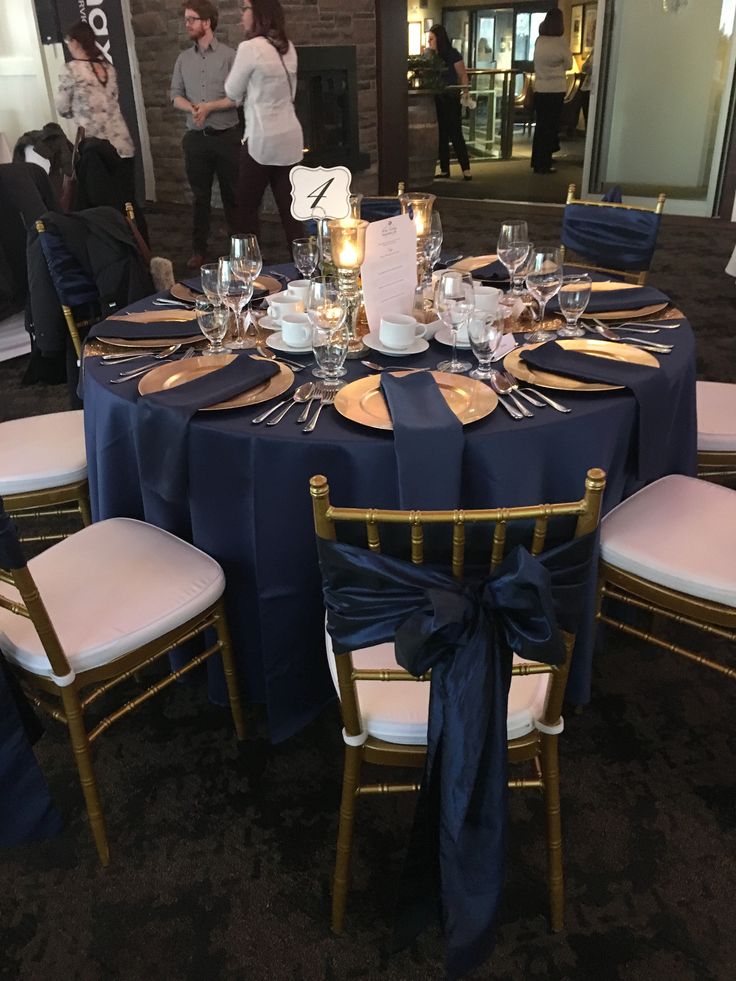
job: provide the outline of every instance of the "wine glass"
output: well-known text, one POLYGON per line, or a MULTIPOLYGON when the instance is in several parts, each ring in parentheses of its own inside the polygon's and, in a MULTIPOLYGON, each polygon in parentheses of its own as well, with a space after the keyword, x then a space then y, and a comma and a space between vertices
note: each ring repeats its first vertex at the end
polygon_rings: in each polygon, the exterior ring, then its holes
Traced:
POLYGON ((503 336, 503 320, 497 319, 495 315, 488 315, 476 310, 471 317, 468 329, 470 342, 473 353, 478 361, 478 367, 469 372, 471 377, 484 380, 490 379, 494 373, 491 365, 493 357, 503 336))
POLYGON ((558 329, 557 334, 559 338, 568 338, 584 336, 585 332, 577 323, 587 307, 590 298, 592 286, 591 277, 587 274, 580 274, 574 276, 564 277, 558 296, 559 305, 566 322, 564 326, 558 329))
POLYGON ((540 343, 548 340, 555 335, 544 328, 546 306, 548 302, 560 289, 562 282, 562 257, 560 248, 553 248, 535 251, 530 259, 526 275, 526 283, 530 293, 539 302, 540 310, 537 329, 528 335, 526 340, 531 343, 540 343))
POLYGON ((521 293, 521 288, 517 280, 517 273, 529 254, 531 246, 529 241, 527 221, 518 219, 504 221, 501 225, 497 246, 497 254, 499 259, 509 272, 512 293, 521 293))
POLYGON ((200 267, 201 286, 205 295, 212 303, 219 303, 218 275, 219 271, 219 262, 205 264, 200 267))
MULTIPOLYGON (((255 287, 256 281, 262 270, 263 262, 258 240, 255 234, 251 234, 235 235, 231 237, 231 247, 230 258, 235 275, 244 282, 251 278, 255 287)), ((246 336, 251 318, 250 307, 250 301, 248 301, 244 323, 244 333, 246 336)))
POLYGON ((346 325, 347 308, 344 298, 332 280, 322 278, 312 281, 306 307, 306 311, 312 326, 312 344, 314 354, 318 367, 312 370, 315 376, 323 379, 329 387, 336 387, 340 384, 338 379, 347 373, 343 366, 348 350, 348 333, 346 325))
POLYGON ((315 237, 297 238, 292 241, 292 252, 294 263, 302 278, 311 279, 318 265, 320 256, 318 243, 315 237))
POLYGON ((198 296, 195 302, 195 308, 198 324, 202 333, 210 343, 201 353, 205 355, 223 354, 227 352, 222 342, 228 328, 229 313, 228 308, 216 302, 212 302, 207 296, 198 296))
POLYGON ((235 315, 236 327, 236 336, 229 346, 236 350, 253 347, 257 344, 255 338, 246 335, 245 331, 241 330, 241 314, 253 295, 254 280, 250 278, 244 279, 236 275, 232 262, 229 257, 221 257, 218 266, 218 292, 220 299, 235 315))
POLYGON ((435 307, 438 315, 444 325, 450 329, 452 336, 452 358, 437 364, 437 370, 455 373, 463 373, 473 366, 468 362, 459 361, 456 354, 457 336, 460 330, 467 331, 468 323, 473 312, 475 303, 472 275, 468 273, 453 269, 444 271, 438 280, 435 295, 435 307))

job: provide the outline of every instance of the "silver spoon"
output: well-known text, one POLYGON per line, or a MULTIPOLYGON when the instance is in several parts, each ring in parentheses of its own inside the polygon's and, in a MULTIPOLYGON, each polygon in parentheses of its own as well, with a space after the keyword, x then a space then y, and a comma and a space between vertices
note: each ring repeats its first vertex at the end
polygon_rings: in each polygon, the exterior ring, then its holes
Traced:
POLYGON ((314 382, 309 382, 301 385, 297 388, 288 404, 271 419, 267 422, 267 426, 275 426, 280 422, 294 405, 299 403, 310 402, 316 386, 314 382))
MULTIPOLYGON (((313 391, 314 387, 314 383, 306 383, 296 390, 294 394, 272 406, 252 419, 251 424, 257 425, 269 418, 272 414, 285 407, 290 408, 297 393, 307 385, 311 385, 313 391)), ((299 399, 299 401, 306 401, 306 399, 299 399)))
POLYGON ((366 360, 362 360, 360 363, 371 370, 379 372, 386 371, 404 370, 421 371, 427 371, 432 369, 426 368, 418 368, 415 366, 404 366, 396 365, 382 366, 376 363, 366 360))
POLYGON ((515 395, 512 390, 512 386, 502 373, 496 369, 491 369, 492 373, 490 383, 494 390, 499 395, 505 395, 512 401, 519 413, 526 418, 533 418, 534 413, 527 408, 515 395))
POLYGON ((306 366, 306 365, 275 355, 272 350, 264 345, 258 345, 256 349, 260 356, 268 360, 273 360, 285 364, 295 372, 303 370, 306 366))
POLYGON ((112 365, 120 364, 140 358, 151 358, 155 360, 160 360, 175 353, 181 348, 182 344, 178 343, 158 351, 146 351, 135 354, 125 354, 103 355, 101 359, 101 363, 112 365))
POLYGON ((589 332, 596 333, 611 341, 626 343, 632 344, 645 350, 662 354, 671 354, 672 346, 619 335, 608 329, 598 324, 586 324, 586 328, 589 332))
POLYGON ((520 420, 524 418, 521 412, 514 408, 503 396, 494 382, 494 378, 490 377, 489 383, 494 392, 497 394, 499 403, 514 420, 520 420))

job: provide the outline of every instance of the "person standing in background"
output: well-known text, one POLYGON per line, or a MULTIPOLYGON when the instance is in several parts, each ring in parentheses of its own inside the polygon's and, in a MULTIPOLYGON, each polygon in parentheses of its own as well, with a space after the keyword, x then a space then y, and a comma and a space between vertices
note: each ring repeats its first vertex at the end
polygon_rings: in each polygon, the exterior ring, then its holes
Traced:
POLYGON ((188 269, 197 269, 205 262, 210 224, 211 195, 213 180, 217 175, 229 235, 236 231, 236 193, 240 139, 240 128, 236 106, 225 94, 225 82, 235 57, 235 51, 214 37, 218 21, 218 8, 209 0, 183 4, 184 23, 191 45, 178 56, 173 73, 170 96, 174 107, 186 113, 187 129, 182 142, 187 177, 193 194, 193 253, 187 263, 188 269))
POLYGON ((559 148, 558 134, 566 87, 566 71, 571 67, 572 55, 569 46, 563 37, 564 23, 562 11, 558 8, 552 8, 547 14, 540 26, 534 52, 534 106, 536 121, 532 147, 531 164, 535 174, 547 174, 555 172, 551 165, 553 153, 559 148))
POLYGON ((302 161, 304 141, 302 129, 294 109, 297 83, 297 53, 286 33, 284 13, 279 0, 244 0, 242 7, 242 25, 247 38, 239 45, 234 64, 225 84, 225 92, 237 104, 244 103, 245 129, 240 158, 238 193, 238 228, 241 233, 259 234, 259 210, 266 188, 270 183, 290 252, 292 240, 303 235, 303 226, 291 214, 290 168, 302 161))
MULTIPOLYGON (((438 154, 440 171, 437 178, 450 178, 450 142, 453 147, 465 181, 471 180, 469 157, 462 131, 462 110, 459 92, 456 88, 438 93, 435 97, 439 139, 438 154)), ((430 28, 429 37, 429 47, 441 57, 445 64, 443 76, 445 84, 449 86, 462 85, 467 92, 469 84, 467 71, 460 52, 451 45, 446 29, 441 25, 435 25, 430 28)))

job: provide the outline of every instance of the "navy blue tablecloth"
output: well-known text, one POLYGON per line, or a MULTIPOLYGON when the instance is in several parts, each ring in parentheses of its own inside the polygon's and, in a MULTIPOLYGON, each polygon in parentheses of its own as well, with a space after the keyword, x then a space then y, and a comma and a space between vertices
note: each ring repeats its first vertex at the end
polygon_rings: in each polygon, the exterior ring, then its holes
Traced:
MULTIPOLYGON (((274 428, 250 424, 262 407, 198 414, 189 429, 189 495, 171 503, 141 490, 135 420, 136 384, 109 386, 113 370, 88 357, 85 372, 85 423, 91 500, 95 520, 120 515, 145 519, 190 540, 222 563, 227 579, 226 600, 241 677, 248 699, 266 703, 272 740, 281 741, 308 724, 334 695, 324 652, 324 616, 308 486, 309 477, 320 472, 329 478, 332 500, 339 505, 398 507, 397 471, 392 434, 359 426, 327 408, 312 435, 303 435, 293 415, 274 428)), ((603 507, 607 511, 639 488, 635 463, 636 406, 632 395, 625 391, 610 393, 554 393, 574 410, 568 415, 538 409, 533 419, 515 423, 501 409, 466 429, 461 506, 477 508, 572 500, 581 497, 586 470, 599 466, 609 474, 603 507)), ((687 322, 666 336, 675 343, 674 353, 661 359, 671 409, 660 436, 664 445, 662 473, 694 474, 696 462, 695 363, 693 335, 687 322)), ((593 638, 592 616, 580 631, 567 692, 572 701, 583 704, 589 699, 593 638)), ((417 367, 434 366, 447 355, 447 348, 433 341, 428 351, 411 360, 417 367)), ((215 700, 226 703, 225 687, 217 665, 210 663, 210 693, 215 700)), ((360 362, 348 361, 348 382, 367 373, 360 362)), ((393 360, 371 351, 371 360, 389 365, 393 360)))

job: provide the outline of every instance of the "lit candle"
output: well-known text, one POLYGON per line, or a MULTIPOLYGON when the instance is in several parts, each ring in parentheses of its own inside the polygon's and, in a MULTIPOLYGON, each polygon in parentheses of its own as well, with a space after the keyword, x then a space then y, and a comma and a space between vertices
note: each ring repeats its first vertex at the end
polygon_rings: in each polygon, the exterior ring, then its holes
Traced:
POLYGON ((358 258, 358 252, 352 242, 347 241, 342 244, 337 263, 341 268, 354 268, 359 265, 358 258))

